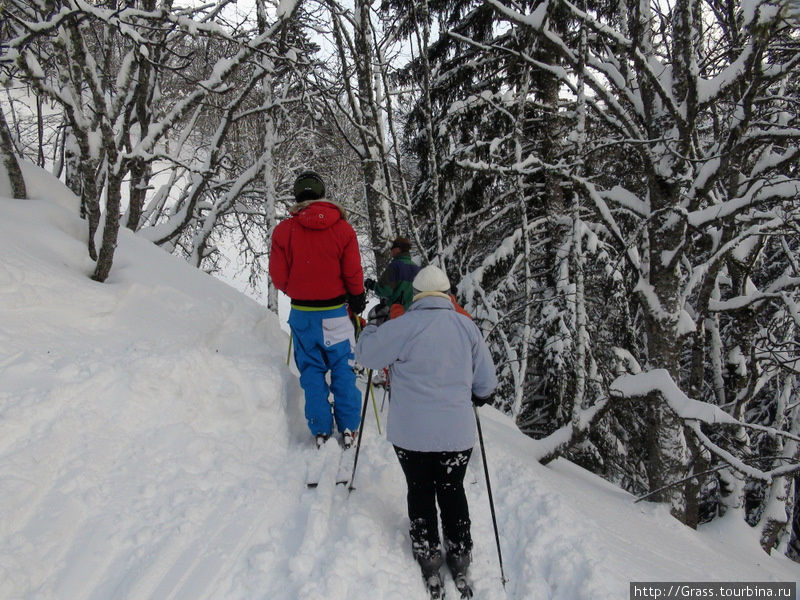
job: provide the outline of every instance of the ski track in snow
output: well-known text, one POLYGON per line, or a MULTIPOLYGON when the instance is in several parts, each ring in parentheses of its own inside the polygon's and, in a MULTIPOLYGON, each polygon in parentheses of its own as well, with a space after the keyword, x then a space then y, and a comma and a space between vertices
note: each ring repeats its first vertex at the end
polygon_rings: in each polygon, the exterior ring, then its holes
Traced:
MULTIPOLYGON (((371 405, 365 423, 354 492, 336 484, 337 440, 330 440, 323 449, 329 464, 316 490, 305 487, 306 465, 316 451, 302 416, 302 395, 294 370, 286 367, 287 337, 274 316, 224 285, 123 231, 111 279, 104 285, 89 281, 82 222, 50 203, 0 200, 0 433, 0 597, 4 600, 403 600, 427 597, 417 565, 411 557, 403 475, 390 444, 378 434, 371 405)), ((482 461, 477 445, 465 479, 475 543, 471 573, 477 600, 597 600, 626 598, 630 580, 792 580, 798 565, 761 554, 750 532, 737 536, 687 531, 654 505, 633 505, 630 495, 561 460, 546 468, 531 461, 529 442, 499 412, 481 409, 508 586, 502 587, 482 461)), ((445 574, 447 598, 459 597, 452 580, 445 574)))

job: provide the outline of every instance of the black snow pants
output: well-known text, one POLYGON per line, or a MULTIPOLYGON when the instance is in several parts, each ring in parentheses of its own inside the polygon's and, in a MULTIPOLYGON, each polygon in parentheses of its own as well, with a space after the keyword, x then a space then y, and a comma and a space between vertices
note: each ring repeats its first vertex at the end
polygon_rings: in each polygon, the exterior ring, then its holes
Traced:
POLYGON ((441 551, 437 513, 437 501, 440 512, 446 552, 454 557, 467 555, 472 549, 469 511, 463 483, 472 449, 456 452, 423 452, 406 450, 395 446, 395 451, 406 478, 408 489, 407 499, 413 555, 419 560, 440 559, 441 551))

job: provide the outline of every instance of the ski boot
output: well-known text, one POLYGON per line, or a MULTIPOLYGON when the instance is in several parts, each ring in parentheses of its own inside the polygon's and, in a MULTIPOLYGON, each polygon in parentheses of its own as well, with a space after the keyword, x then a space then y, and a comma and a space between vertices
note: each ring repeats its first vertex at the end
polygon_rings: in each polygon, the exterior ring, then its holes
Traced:
POLYGON ((358 436, 358 431, 352 431, 346 428, 342 435, 342 445, 345 450, 349 449, 356 443, 358 436))
POLYGON ((459 554, 452 554, 448 553, 446 560, 447 565, 452 575, 456 587, 461 595, 461 599, 468 599, 473 597, 473 591, 471 582, 468 576, 468 569, 471 562, 471 557, 469 553, 459 554))
POLYGON ((432 600, 439 600, 445 598, 445 591, 442 578, 439 572, 436 573, 425 579, 425 586, 432 600))
POLYGON ((442 599, 446 596, 443 581, 440 572, 440 568, 442 565, 442 557, 439 552, 429 557, 417 556, 416 559, 420 566, 424 583, 431 599, 435 600, 442 599))

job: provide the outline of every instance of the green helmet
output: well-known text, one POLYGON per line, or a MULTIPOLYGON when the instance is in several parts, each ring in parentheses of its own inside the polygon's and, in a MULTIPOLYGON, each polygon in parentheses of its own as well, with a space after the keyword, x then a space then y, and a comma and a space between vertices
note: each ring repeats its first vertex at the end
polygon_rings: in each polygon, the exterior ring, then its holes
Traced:
POLYGON ((303 171, 296 179, 293 186, 293 190, 294 196, 297 201, 312 200, 323 198, 325 195, 325 184, 322 178, 316 173, 312 171, 303 171))

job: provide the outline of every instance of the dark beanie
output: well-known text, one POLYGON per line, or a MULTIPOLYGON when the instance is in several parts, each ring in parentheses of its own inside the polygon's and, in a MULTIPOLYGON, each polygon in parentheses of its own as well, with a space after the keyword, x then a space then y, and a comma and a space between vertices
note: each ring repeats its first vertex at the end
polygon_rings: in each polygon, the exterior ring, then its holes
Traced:
POLYGON ((393 242, 391 248, 397 248, 404 252, 409 252, 411 248, 411 242, 407 238, 403 237, 397 237, 393 242))
POLYGON ((312 171, 305 171, 296 178, 293 188, 293 193, 297 201, 314 200, 325 197, 325 184, 322 178, 316 173, 312 171))

